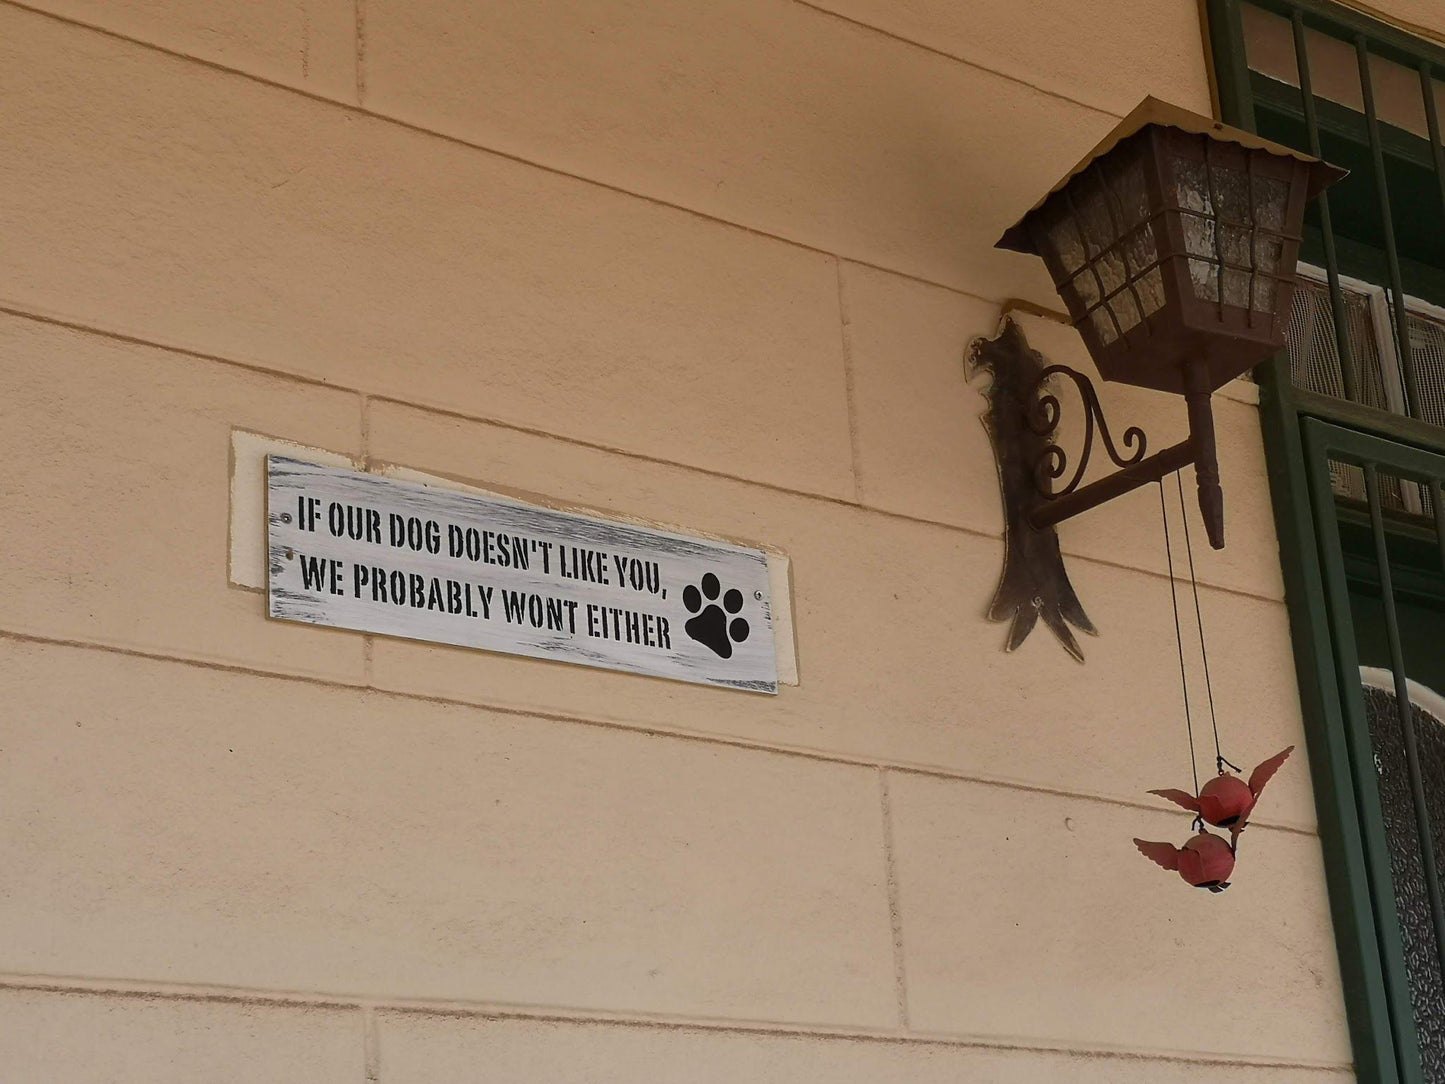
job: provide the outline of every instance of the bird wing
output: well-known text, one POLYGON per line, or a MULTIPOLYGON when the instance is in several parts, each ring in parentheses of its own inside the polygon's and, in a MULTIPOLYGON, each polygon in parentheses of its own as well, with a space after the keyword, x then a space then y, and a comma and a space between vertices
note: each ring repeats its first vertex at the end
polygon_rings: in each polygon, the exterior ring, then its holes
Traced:
POLYGON ((1178 871, 1179 849, 1173 845, 1163 842, 1151 842, 1135 838, 1133 842, 1142 854, 1166 870, 1178 871))
POLYGON ((1176 789, 1157 789, 1148 792, 1157 795, 1171 801, 1187 810, 1198 813, 1200 809, 1198 799, 1187 792, 1176 789))
POLYGON ((1257 798, 1267 783, 1282 765, 1294 749, 1293 745, 1258 765, 1251 774, 1249 781, 1249 787, 1251 791, 1257 798))

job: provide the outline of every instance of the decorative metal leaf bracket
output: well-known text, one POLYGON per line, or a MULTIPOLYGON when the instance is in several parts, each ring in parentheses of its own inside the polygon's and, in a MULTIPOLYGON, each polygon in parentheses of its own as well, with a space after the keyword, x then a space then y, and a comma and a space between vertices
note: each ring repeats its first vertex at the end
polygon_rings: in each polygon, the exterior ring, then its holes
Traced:
POLYGON ((1093 635, 1098 633, 1079 603, 1064 566, 1054 525, 1194 463, 1196 467, 1200 505, 1213 546, 1223 546, 1223 501, 1216 462, 1214 430, 1207 387, 1186 391, 1191 431, 1187 439, 1149 457, 1146 434, 1137 426, 1127 427, 1116 444, 1090 378, 1066 365, 1050 365, 1029 345, 1019 324, 1005 316, 994 339, 976 338, 968 348, 969 376, 985 371, 993 377, 985 393, 990 403, 983 419, 995 452, 1005 517, 1005 555, 1002 576, 987 615, 993 621, 1012 621, 1005 647, 1010 652, 1022 644, 1040 618, 1076 660, 1084 657, 1069 625, 1093 635), (1061 400, 1048 388, 1054 377, 1067 377, 1078 391, 1084 407, 1084 434, 1077 464, 1070 473, 1068 455, 1055 439, 1062 416, 1061 400), (1119 471, 1084 486, 1082 481, 1097 439, 1119 471))

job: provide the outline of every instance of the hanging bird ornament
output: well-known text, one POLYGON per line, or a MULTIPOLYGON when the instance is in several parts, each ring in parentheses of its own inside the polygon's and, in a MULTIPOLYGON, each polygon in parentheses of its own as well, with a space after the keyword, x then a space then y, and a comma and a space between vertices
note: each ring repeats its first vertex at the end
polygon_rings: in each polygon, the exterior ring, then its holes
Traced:
POLYGON ((1228 888, 1236 857, 1234 849, 1227 840, 1202 830, 1179 847, 1166 842, 1153 842, 1137 839, 1133 841, 1142 854, 1165 869, 1178 872, 1181 878, 1192 886, 1218 893, 1228 888))
POLYGON ((1293 745, 1256 766, 1247 783, 1234 773, 1221 771, 1217 777, 1204 785, 1196 797, 1183 790, 1168 788, 1149 791, 1199 815, 1209 825, 1229 830, 1235 839, 1244 828, 1265 786, 1293 751, 1293 745))
MULTIPOLYGON (((1168 514, 1162 479, 1159 484, 1160 505, 1183 697, 1183 710, 1195 793, 1169 788, 1149 791, 1195 814, 1193 826, 1196 833, 1179 848, 1170 843, 1132 840, 1142 854, 1166 870, 1176 871, 1186 883, 1218 894, 1228 888, 1237 858, 1238 840, 1256 806, 1264 788, 1294 750, 1292 745, 1255 767, 1247 783, 1237 774, 1239 770, 1223 757, 1211 685, 1205 634, 1187 518, 1183 518, 1185 547, 1199 637, 1202 666, 1216 757, 1217 776, 1200 788, 1198 776, 1190 699, 1180 621, 1168 514), (1207 830, 1205 824, 1228 831, 1228 840, 1207 830)), ((1176 474, 1181 510, 1184 506, 1182 482, 1176 474)))

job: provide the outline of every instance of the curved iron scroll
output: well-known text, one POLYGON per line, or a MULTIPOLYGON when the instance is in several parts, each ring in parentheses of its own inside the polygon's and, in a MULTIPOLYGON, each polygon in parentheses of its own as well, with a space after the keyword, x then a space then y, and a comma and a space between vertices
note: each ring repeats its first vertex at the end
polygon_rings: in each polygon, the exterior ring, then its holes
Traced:
POLYGON ((1121 444, 1132 453, 1122 457, 1114 441, 1097 394, 1088 376, 1066 365, 1056 364, 1042 369, 1027 400, 1027 423, 1034 434, 1049 439, 1033 464, 1034 483, 1039 493, 1046 498, 1059 497, 1073 492, 1083 480, 1092 452, 1096 431, 1111 461, 1120 468, 1139 463, 1147 453, 1147 437, 1139 426, 1130 426, 1123 431, 1121 444), (1055 375, 1066 375, 1074 384, 1084 405, 1085 431, 1078 464, 1062 489, 1055 489, 1052 484, 1068 471, 1068 456, 1061 446, 1051 439, 1061 421, 1062 409, 1058 397, 1045 389, 1048 382, 1055 375))

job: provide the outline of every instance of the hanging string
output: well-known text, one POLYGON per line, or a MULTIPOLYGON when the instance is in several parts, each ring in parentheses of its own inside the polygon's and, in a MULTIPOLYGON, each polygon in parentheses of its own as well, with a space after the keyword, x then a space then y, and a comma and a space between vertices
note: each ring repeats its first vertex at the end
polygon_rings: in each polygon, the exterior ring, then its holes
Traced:
POLYGON ((1188 516, 1185 508, 1181 474, 1176 472, 1175 476, 1179 494, 1194 605, 1199 636, 1210 716, 1216 753, 1216 769, 1219 774, 1223 774, 1226 766, 1239 773, 1240 769, 1225 759, 1222 755, 1210 674, 1198 587, 1188 525, 1188 516))
MULTIPOLYGON (((1192 730, 1192 721, 1180 622, 1178 608, 1167 510, 1162 479, 1158 482, 1171 597, 1180 667, 1181 681, 1195 797, 1199 797, 1200 787, 1197 769, 1197 759, 1192 730)), ((1202 817, 1195 817, 1196 830, 1203 831, 1202 817)))

